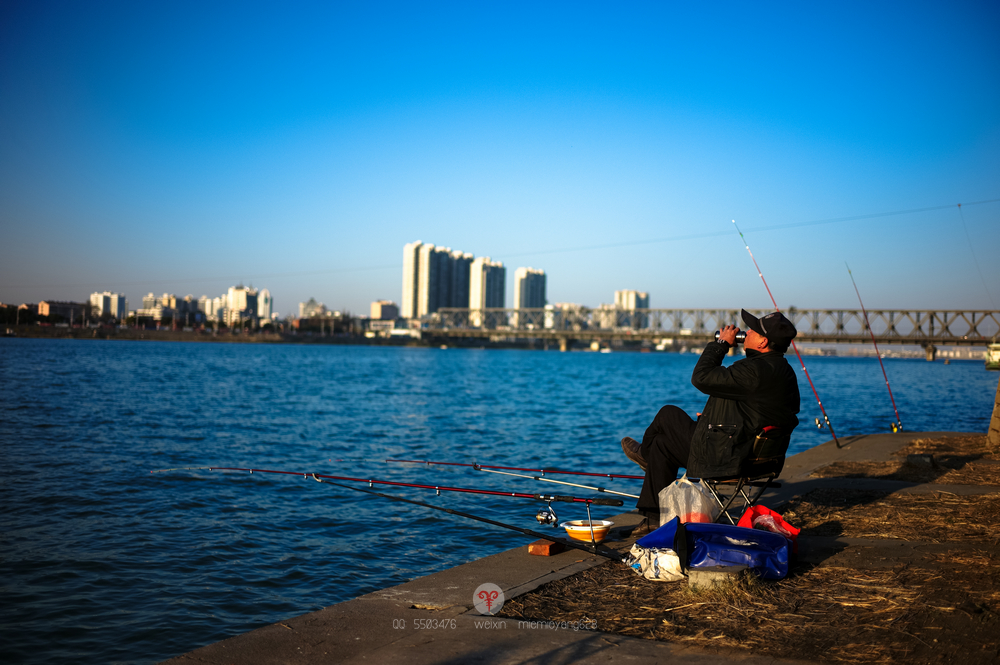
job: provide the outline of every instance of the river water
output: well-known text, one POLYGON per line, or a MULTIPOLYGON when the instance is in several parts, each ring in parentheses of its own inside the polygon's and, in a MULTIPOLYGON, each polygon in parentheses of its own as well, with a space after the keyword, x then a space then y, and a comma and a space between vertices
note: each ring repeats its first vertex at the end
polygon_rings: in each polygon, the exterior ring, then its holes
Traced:
MULTIPOLYGON (((233 635, 528 542, 514 532, 289 476, 231 474, 201 470, 150 473, 174 467, 229 466, 292 470, 456 486, 567 493, 565 488, 462 469, 329 460, 392 457, 637 473, 619 450, 621 436, 639 437, 658 407, 671 402, 694 414, 706 400, 688 381, 698 355, 324 346, 2 339, 0 345, 0 651, 9 662, 62 663, 154 662, 233 635)), ((931 363, 893 358, 885 364, 907 430, 986 431, 999 376, 978 362, 931 363)), ((816 357, 806 363, 839 436, 886 431, 894 416, 876 360, 816 357)), ((538 504, 526 500, 389 489, 383 490, 533 528, 538 504)), ((791 452, 807 449, 830 438, 811 424, 819 411, 794 357, 803 405, 791 452)), ((562 519, 584 518, 584 510, 571 505, 559 511, 562 519)), ((638 483, 618 481, 614 487, 637 494, 638 483)), ((607 517, 623 509, 595 508, 595 517, 607 517)))

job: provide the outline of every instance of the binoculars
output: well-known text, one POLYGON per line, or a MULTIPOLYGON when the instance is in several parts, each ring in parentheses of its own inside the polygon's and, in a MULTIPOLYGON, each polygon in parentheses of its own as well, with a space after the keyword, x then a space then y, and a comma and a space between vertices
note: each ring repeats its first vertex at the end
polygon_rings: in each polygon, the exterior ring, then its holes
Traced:
MULTIPOLYGON (((746 337, 746 331, 741 331, 736 334, 735 343, 734 345, 738 345, 744 342, 746 337)), ((715 332, 715 340, 718 341, 720 336, 719 331, 715 332)))

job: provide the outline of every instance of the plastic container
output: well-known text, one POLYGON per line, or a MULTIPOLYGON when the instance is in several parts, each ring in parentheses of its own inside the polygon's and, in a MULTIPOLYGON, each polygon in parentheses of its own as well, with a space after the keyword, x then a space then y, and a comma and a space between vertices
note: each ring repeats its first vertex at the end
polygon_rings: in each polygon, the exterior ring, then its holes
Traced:
MULTIPOLYGON (((565 529, 568 535, 571 539, 588 542, 591 542, 591 522, 587 520, 570 520, 560 524, 561 527, 565 529)), ((614 522, 606 520, 593 520, 593 538, 595 542, 600 543, 605 539, 614 522)))

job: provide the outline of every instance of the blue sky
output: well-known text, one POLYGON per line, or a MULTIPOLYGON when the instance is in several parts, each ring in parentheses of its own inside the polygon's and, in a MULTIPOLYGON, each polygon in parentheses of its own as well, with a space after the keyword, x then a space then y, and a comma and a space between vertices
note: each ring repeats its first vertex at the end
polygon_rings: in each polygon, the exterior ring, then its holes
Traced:
POLYGON ((730 221, 737 219, 781 307, 855 307, 857 300, 844 264, 849 262, 868 308, 994 309, 1000 305, 1000 200, 1000 182, 1000 5, 991 2, 909 3, 376 3, 2 2, 0 16, 0 302, 83 299, 93 290, 124 291, 134 305, 148 291, 216 295, 238 281, 268 287, 283 315, 311 296, 335 308, 365 313, 374 298, 400 299, 402 246, 417 239, 499 259, 508 266, 508 306, 515 267, 526 265, 547 270, 549 302, 610 303, 616 288, 647 290, 653 307, 768 307, 769 300, 730 221), (935 210, 819 224, 805 222, 941 206, 935 210))

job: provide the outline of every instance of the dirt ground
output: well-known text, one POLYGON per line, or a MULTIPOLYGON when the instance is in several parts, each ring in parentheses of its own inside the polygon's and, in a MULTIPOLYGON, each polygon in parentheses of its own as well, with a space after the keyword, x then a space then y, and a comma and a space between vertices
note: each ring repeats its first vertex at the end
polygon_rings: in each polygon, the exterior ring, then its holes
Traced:
POLYGON ((747 576, 725 589, 692 593, 685 582, 661 583, 646 581, 624 566, 611 562, 548 585, 504 603, 501 616, 538 620, 595 622, 598 630, 632 636, 688 644, 724 651, 731 649, 778 657, 849 663, 939 663, 954 660, 964 663, 994 663, 1000 661, 1000 562, 995 552, 973 551, 939 561, 941 568, 914 566, 902 563, 888 570, 797 565, 786 580, 768 583, 747 576))
POLYGON ((929 494, 892 494, 885 492, 838 489, 817 489, 792 502, 781 512, 788 522, 801 528, 803 536, 843 536, 852 538, 896 539, 937 543, 978 543, 995 546, 1000 540, 1000 494, 959 496, 945 492, 929 494))
POLYGON ((896 453, 900 461, 878 462, 839 462, 820 468, 811 475, 818 477, 873 478, 921 483, 989 485, 1000 485, 1000 449, 989 445, 984 435, 946 437, 935 439, 917 439, 896 453))
MULTIPOLYGON (((912 495, 822 488, 799 498, 780 510, 791 524, 801 527, 804 552, 810 540, 836 536, 861 539, 875 549, 882 543, 908 542, 915 556, 853 557, 849 568, 837 557, 817 563, 796 562, 786 580, 765 583, 749 575, 725 587, 701 592, 691 592, 686 582, 664 583, 647 581, 622 565, 610 562, 507 601, 500 615, 534 620, 595 622, 598 630, 649 639, 695 645, 724 653, 734 650, 778 657, 849 663, 1000 663, 1000 494, 958 496, 945 492, 912 495)), ((997 451, 986 450, 984 437, 953 437, 935 440, 918 440, 902 451, 892 473, 910 473, 905 456, 933 454, 941 475, 967 473, 976 461, 995 459, 997 451)))

